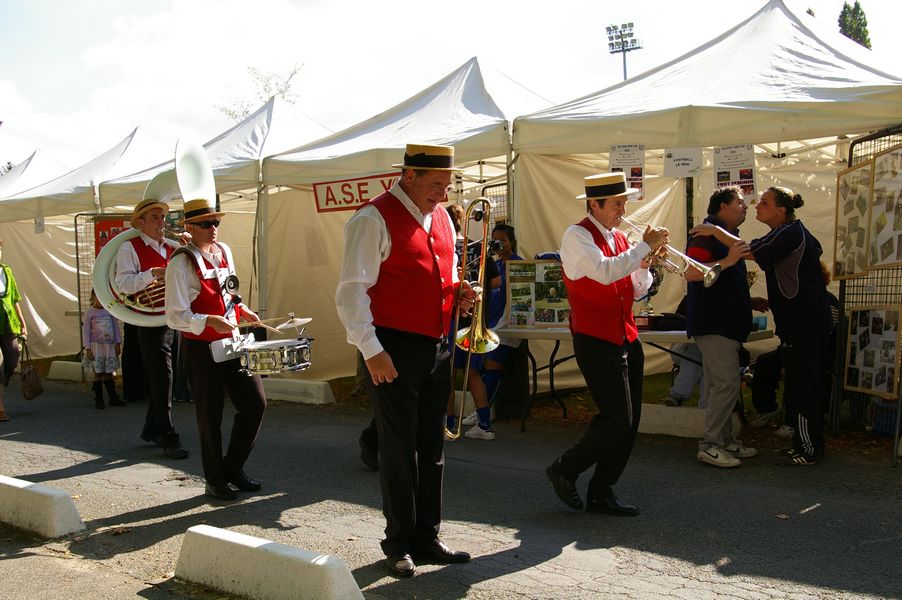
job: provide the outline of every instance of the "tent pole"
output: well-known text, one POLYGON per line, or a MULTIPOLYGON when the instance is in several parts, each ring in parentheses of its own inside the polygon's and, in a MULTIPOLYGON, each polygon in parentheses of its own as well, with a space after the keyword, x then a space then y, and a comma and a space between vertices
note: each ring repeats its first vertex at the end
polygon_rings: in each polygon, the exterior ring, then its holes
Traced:
POLYGON ((694 225, 693 222, 693 215, 694 211, 693 207, 694 193, 694 178, 690 176, 685 178, 686 216, 686 229, 687 235, 694 225))
POLYGON ((256 251, 258 295, 258 306, 257 313, 264 319, 268 312, 268 279, 267 274, 268 268, 267 245, 268 199, 268 187, 262 183, 258 185, 257 198, 255 246, 256 251))

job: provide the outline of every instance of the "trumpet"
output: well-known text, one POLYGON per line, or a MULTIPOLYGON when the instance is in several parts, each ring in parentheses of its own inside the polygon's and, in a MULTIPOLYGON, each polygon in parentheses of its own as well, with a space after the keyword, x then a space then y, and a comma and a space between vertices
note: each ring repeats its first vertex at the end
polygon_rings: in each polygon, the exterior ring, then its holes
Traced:
MULTIPOLYGON (((460 329, 456 333, 454 343, 451 347, 450 364, 453 375, 454 369, 454 356, 457 349, 467 352, 463 377, 462 394, 465 398, 472 354, 481 354, 493 351, 501 344, 497 334, 485 327, 483 316, 485 296, 480 293, 485 287, 485 266, 490 244, 489 229, 490 225, 491 205, 488 199, 481 197, 471 202, 466 211, 462 231, 464 243, 463 257, 459 266, 459 279, 463 281, 467 272, 466 251, 468 244, 468 227, 471 217, 482 224, 483 233, 481 250, 478 259, 478 273, 474 288, 479 294, 473 308, 471 325, 460 329)), ((445 427, 445 435, 452 440, 460 438, 465 403, 461 401, 455 432, 445 427)), ((456 391, 452 381, 450 400, 454 400, 456 391)), ((458 322, 460 312, 458 307, 454 315, 454 323, 458 322)), ((459 289, 456 304, 459 308, 461 293, 459 289)))
MULTIPOLYGON (((677 250, 668 244, 664 244, 663 247, 667 254, 663 256, 656 256, 652 259, 659 262, 668 271, 681 274, 685 274, 689 268, 693 268, 703 275, 703 283, 704 287, 710 287, 716 282, 722 270, 721 265, 717 263, 710 267, 700 262, 677 250)), ((642 226, 622 216, 621 221, 638 234, 643 234, 645 230, 642 226)))

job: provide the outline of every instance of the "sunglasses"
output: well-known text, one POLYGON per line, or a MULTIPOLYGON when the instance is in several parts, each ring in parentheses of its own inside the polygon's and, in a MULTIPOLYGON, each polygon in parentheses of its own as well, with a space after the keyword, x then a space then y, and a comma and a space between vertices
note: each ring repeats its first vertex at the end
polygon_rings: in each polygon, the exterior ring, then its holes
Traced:
POLYGON ((197 226, 203 229, 209 229, 212 227, 219 227, 221 223, 221 220, 209 220, 201 221, 193 223, 193 225, 197 226))

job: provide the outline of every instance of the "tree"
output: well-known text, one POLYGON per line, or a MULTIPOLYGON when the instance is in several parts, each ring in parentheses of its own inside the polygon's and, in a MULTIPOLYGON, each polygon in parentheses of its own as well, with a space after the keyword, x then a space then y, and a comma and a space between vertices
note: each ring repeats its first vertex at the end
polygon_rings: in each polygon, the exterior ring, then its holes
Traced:
POLYGON ((813 17, 815 17, 815 13, 812 8, 808 8, 806 11, 807 14, 813 17))
POLYGON ((254 86, 255 98, 235 98, 227 105, 214 107, 236 122, 240 122, 249 116, 252 110, 262 103, 275 96, 280 97, 292 104, 297 103, 297 95, 291 92, 292 79, 300 72, 302 65, 294 65, 284 77, 274 72, 263 71, 254 67, 248 67, 248 71, 254 86))
POLYGON ((12 169, 15 165, 10 161, 6 161, 6 163, 4 164, 0 164, 0 176, 4 175, 12 169))
POLYGON ((839 27, 842 34, 870 50, 871 46, 867 25, 867 18, 858 0, 855 0, 854 5, 851 6, 845 1, 838 20, 839 27))

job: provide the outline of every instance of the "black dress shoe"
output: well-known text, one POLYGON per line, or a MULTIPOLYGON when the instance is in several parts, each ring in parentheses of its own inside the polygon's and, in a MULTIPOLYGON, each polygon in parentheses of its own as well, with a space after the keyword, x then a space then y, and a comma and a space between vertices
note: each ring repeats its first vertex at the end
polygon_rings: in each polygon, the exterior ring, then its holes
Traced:
POLYGON ((237 493, 235 489, 231 487, 226 483, 222 484, 215 484, 207 483, 205 487, 205 495, 221 500, 226 500, 228 501, 237 499, 237 493))
POLYGON ((387 557, 385 563, 389 571, 401 577, 409 577, 415 574, 415 565, 410 555, 406 553, 404 554, 393 554, 387 557))
POLYGON ((379 471, 378 450, 372 450, 362 439, 359 440, 360 450, 360 459, 368 468, 375 471, 379 471))
POLYGON ((471 557, 469 553, 462 551, 454 551, 438 539, 437 538, 425 545, 416 547, 411 550, 411 555, 421 562, 427 563, 440 564, 465 563, 470 561, 471 557))
POLYGON ((575 482, 567 479, 555 471, 556 463, 546 468, 546 474, 552 484, 556 494, 566 505, 575 510, 582 510, 584 505, 576 489, 575 482))
POLYGON ((164 455, 168 458, 175 459, 187 459, 189 456, 189 451, 180 444, 168 446, 163 448, 164 455))
POLYGON ((261 491, 263 485, 258 481, 248 477, 242 470, 236 474, 231 474, 227 476, 228 483, 230 483, 237 487, 240 491, 251 492, 261 491))
POLYGON ((621 502, 612 492, 596 498, 587 499, 586 511, 593 513, 605 513, 620 516, 636 516, 640 514, 639 508, 635 506, 621 502))

